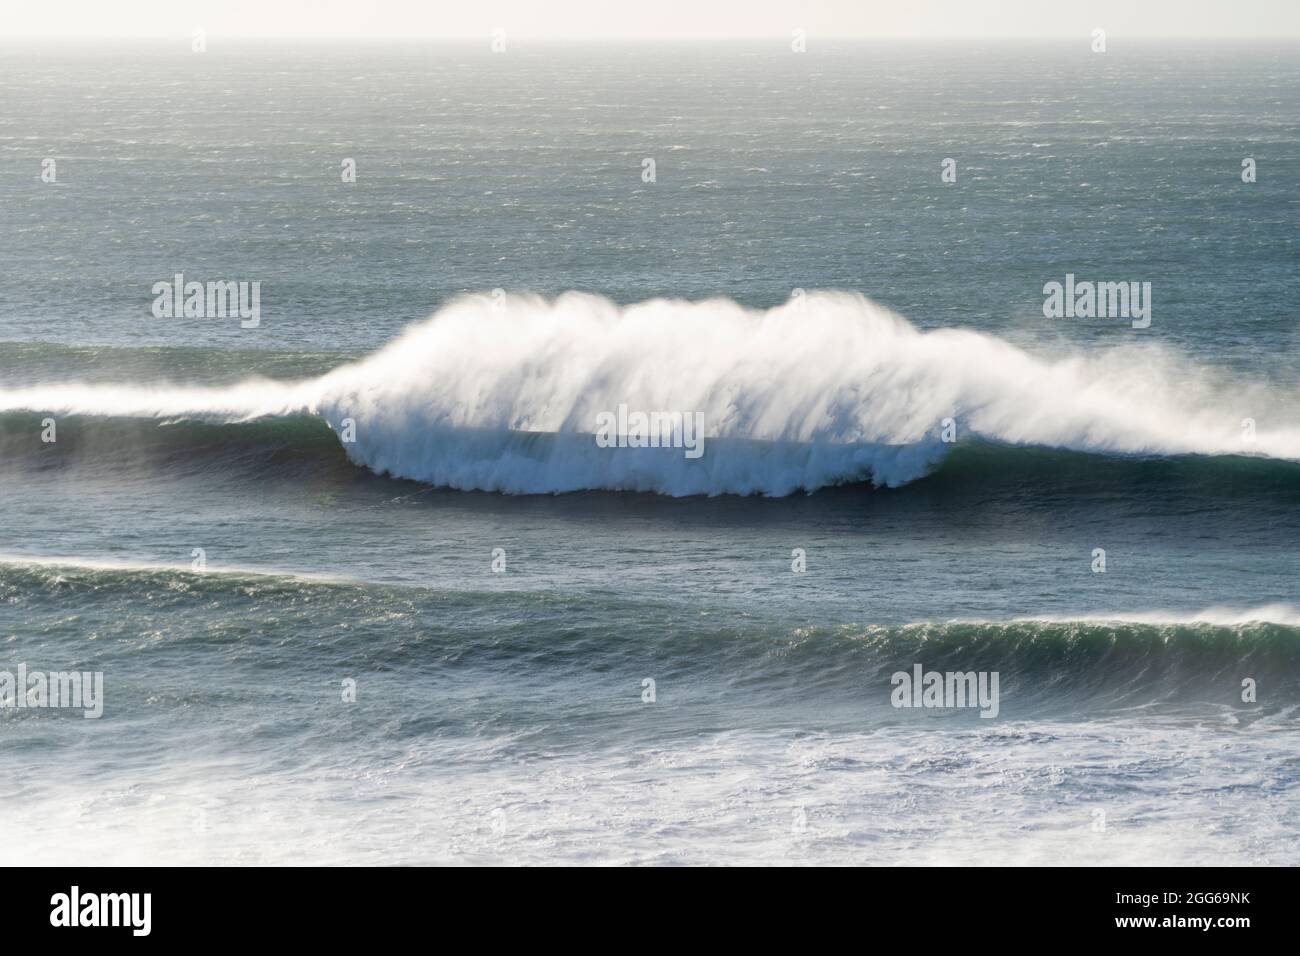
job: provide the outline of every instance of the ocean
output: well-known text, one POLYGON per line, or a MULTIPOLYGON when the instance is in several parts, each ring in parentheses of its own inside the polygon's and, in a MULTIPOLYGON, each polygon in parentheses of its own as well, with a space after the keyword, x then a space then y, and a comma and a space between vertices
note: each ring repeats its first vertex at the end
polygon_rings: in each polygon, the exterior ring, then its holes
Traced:
POLYGON ((822 43, 797 56, 786 42, 538 45, 358 44, 24 44, 0 50, 0 742, 14 769, 0 805, 0 861, 13 864, 1300 864, 1300 320, 1300 44, 1211 42, 1116 44, 1103 56, 1069 43, 822 43), (684 447, 605 447, 596 422, 620 410, 700 415, 696 458, 684 447), (102 674, 102 715, 4 696, 4 675, 102 674), (1134 316, 1047 315, 1051 283, 1134 283, 1134 316), (190 315, 168 296, 191 282, 257 283, 256 313, 190 315), (925 672, 982 674, 997 700, 937 707, 899 685, 925 672))

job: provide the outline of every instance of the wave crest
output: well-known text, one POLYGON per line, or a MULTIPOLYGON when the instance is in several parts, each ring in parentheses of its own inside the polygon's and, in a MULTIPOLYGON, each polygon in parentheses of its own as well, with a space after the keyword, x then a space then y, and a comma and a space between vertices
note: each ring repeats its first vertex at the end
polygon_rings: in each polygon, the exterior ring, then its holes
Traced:
POLYGON ((726 299, 691 302, 658 300, 622 307, 598 296, 570 293, 557 298, 472 296, 457 300, 367 357, 301 383, 254 380, 223 388, 200 388, 61 384, 0 391, 0 410, 233 421, 306 413, 322 416, 341 437, 350 460, 379 472, 455 488, 531 493, 594 489, 650 491, 672 495, 741 493, 777 495, 861 480, 894 487, 928 474, 950 446, 941 439, 948 419, 958 438, 1126 455, 1251 455, 1300 461, 1300 434, 1290 399, 1261 386, 1241 387, 1150 345, 1046 360, 988 334, 954 328, 923 332, 896 314, 856 294, 816 293, 772 310, 752 310, 726 299), (677 448, 599 448, 593 437, 598 416, 624 405, 633 410, 703 413, 706 454, 690 460, 677 448), (1253 439, 1245 437, 1243 419, 1256 421, 1253 439))

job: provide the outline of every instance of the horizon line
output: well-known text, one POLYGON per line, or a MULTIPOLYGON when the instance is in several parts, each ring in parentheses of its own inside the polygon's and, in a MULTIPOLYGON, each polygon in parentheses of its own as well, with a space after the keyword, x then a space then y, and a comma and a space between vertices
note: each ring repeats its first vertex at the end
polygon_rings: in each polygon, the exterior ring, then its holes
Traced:
MULTIPOLYGON (((649 42, 750 42, 789 41, 791 33, 675 35, 592 34, 572 35, 514 33, 505 27, 508 38, 532 43, 649 42)), ((492 37, 494 28, 481 33, 425 34, 269 33, 232 33, 205 31, 205 37, 238 40, 317 40, 353 43, 380 42, 416 43, 433 41, 452 42, 478 42, 492 37)), ((1088 31, 1042 34, 838 34, 807 30, 808 40, 838 41, 884 40, 954 42, 985 41, 1086 41, 1091 36, 1088 31)), ((9 33, 0 35, 0 43, 28 40, 81 41, 170 41, 191 39, 192 32, 138 34, 70 33, 9 33)), ((1148 41, 1210 41, 1219 42, 1300 40, 1300 34, 1155 34, 1106 31, 1108 38, 1148 41)))

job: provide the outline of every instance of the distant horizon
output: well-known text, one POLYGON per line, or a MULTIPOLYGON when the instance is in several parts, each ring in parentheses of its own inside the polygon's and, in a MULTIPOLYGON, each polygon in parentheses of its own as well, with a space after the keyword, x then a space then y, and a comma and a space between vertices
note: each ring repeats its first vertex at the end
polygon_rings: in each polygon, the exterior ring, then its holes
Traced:
MULTIPOLYGON (((788 35, 658 35, 559 36, 551 34, 537 35, 507 33, 512 43, 541 46, 585 45, 612 43, 621 45, 723 43, 739 45, 790 41, 788 35)), ((206 38, 242 41, 308 41, 345 45, 453 43, 459 45, 484 43, 491 39, 491 32, 472 34, 385 35, 371 34, 353 36, 321 33, 294 33, 272 34, 228 33, 204 30, 206 38)), ((1088 43, 1090 34, 998 35, 923 35, 825 34, 808 31, 807 38, 810 43, 863 42, 954 43, 974 45, 984 43, 1088 43)), ((190 42, 192 34, 33 34, 0 35, 0 46, 30 41, 49 41, 60 43, 112 42, 117 43, 155 42, 159 43, 190 42)), ((1300 43, 1300 34, 1216 35, 1156 35, 1108 34, 1110 44, 1122 43, 1300 43)))
POLYGON ((529 0, 484 0, 471 4, 442 0, 370 0, 364 5, 345 0, 138 0, 110 5, 94 0, 68 0, 56 6, 22 6, 6 12, 0 36, 43 38, 155 38, 187 36, 194 30, 229 38, 478 39, 502 28, 511 38, 529 42, 548 40, 789 39, 796 29, 811 37, 854 39, 1046 39, 1087 38, 1098 28, 1114 39, 1157 39, 1300 38, 1300 7, 1291 0, 1263 0, 1247 5, 1225 0, 1152 0, 1095 0, 1044 4, 1037 0, 915 0, 906 6, 846 0, 658 0, 652 8, 612 6, 603 0, 556 0, 543 6, 529 0))

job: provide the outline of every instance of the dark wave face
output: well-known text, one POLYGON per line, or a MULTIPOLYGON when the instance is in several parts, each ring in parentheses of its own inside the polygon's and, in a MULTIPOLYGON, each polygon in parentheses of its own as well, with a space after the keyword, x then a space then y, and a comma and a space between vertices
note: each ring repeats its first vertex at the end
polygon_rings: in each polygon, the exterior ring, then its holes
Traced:
MULTIPOLYGON (((308 414, 239 422, 206 421, 193 419, 113 418, 79 415, 58 418, 56 443, 41 442, 46 417, 38 412, 0 412, 0 452, 5 468, 27 471, 73 471, 104 475, 142 474, 227 473, 242 480, 275 482, 344 471, 352 466, 342 445, 326 423, 308 414)), ((1266 508, 1285 515, 1300 505, 1300 462, 1245 456, 1176 456, 1100 455, 1038 447, 1019 447, 976 439, 954 444, 926 477, 904 487, 921 494, 955 499, 1019 497, 1046 505, 1126 497, 1202 503, 1210 511, 1225 503, 1237 508, 1266 508)), ((586 453, 593 437, 520 432, 500 453, 548 462, 569 453, 586 453)), ((723 439, 712 444, 717 456, 774 457, 763 443, 723 439)), ((625 449, 620 452, 630 459, 680 459, 680 452, 669 449, 625 449)), ((865 465, 855 474, 850 470, 839 484, 871 486, 871 469, 865 465)), ((796 445, 785 454, 805 458, 810 452, 796 445)), ((442 441, 454 444, 458 436, 444 435, 442 441)))
MULTIPOLYGON (((687 474, 696 464, 674 448, 600 448, 591 433, 431 426, 416 417, 374 457, 339 439, 339 426, 304 408, 237 414, 226 405, 248 403, 243 391, 282 393, 315 387, 309 382, 266 379, 205 387, 56 384, 10 392, 34 408, 0 410, 0 468, 15 475, 65 473, 81 481, 221 476, 268 486, 305 479, 361 478, 357 465, 399 480, 421 467, 410 463, 431 456, 441 463, 418 482, 444 488, 514 490, 506 475, 511 467, 533 474, 547 493, 612 489, 655 490, 663 474, 687 474), (613 463, 588 482, 563 476, 593 461, 613 463), (152 415, 138 413, 152 401, 140 395, 156 395, 177 408, 159 407, 152 415), (125 390, 137 406, 118 411, 125 390), (67 401, 77 405, 75 413, 58 410, 67 401)), ((1145 501, 1153 511, 1200 508, 1207 517, 1222 515, 1241 522, 1289 518, 1300 500, 1300 462, 1256 454, 1159 454, 1015 444, 976 436, 960 436, 950 444, 923 439, 912 444, 805 442, 727 437, 706 438, 709 458, 721 463, 679 489, 710 497, 733 485, 737 491, 815 492, 844 486, 865 494, 879 484, 881 467, 918 468, 918 476, 893 488, 876 488, 870 500, 886 507, 911 494, 918 502, 950 500, 963 507, 978 507, 980 501, 1018 501, 1027 507, 1104 509, 1123 502, 1139 510, 1145 501)))
POLYGON ((352 469, 336 437, 321 420, 306 415, 238 423, 79 416, 59 417, 56 428, 56 442, 41 441, 46 415, 25 412, 0 414, 0 450, 5 468, 30 472, 69 472, 90 480, 116 480, 127 476, 175 478, 191 474, 225 474, 237 480, 279 482, 310 475, 325 476, 332 471, 352 469))

